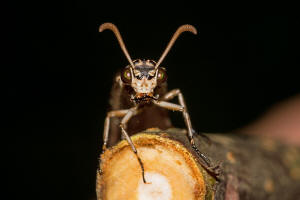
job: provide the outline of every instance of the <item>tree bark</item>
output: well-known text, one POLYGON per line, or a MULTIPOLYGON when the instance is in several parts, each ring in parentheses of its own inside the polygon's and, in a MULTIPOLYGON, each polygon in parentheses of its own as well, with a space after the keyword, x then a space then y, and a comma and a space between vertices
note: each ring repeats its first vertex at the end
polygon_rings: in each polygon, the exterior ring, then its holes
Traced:
POLYGON ((145 168, 146 185, 142 181, 141 170, 136 158, 125 140, 105 151, 100 158, 100 169, 97 175, 97 200, 124 199, 194 199, 242 200, 253 199, 262 199, 287 200, 300 198, 300 148, 286 145, 272 139, 255 137, 246 135, 230 134, 205 134, 209 140, 198 135, 194 137, 197 148, 209 158, 213 166, 220 166, 220 174, 217 179, 207 169, 203 161, 197 155, 192 148, 184 130, 172 128, 164 131, 152 128, 131 137, 132 139, 145 168))

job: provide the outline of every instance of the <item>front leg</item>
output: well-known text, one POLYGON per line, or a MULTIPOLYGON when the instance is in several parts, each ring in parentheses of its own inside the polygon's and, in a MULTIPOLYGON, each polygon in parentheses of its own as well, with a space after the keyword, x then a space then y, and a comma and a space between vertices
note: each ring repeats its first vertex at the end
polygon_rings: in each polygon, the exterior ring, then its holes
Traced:
POLYGON ((216 170, 213 168, 212 167, 210 160, 197 148, 194 141, 193 136, 194 131, 193 131, 191 122, 184 99, 183 95, 179 89, 176 89, 172 90, 163 96, 162 99, 166 101, 153 101, 154 103, 155 104, 161 107, 171 110, 175 111, 179 111, 183 113, 184 120, 188 130, 188 136, 193 149, 194 149, 199 157, 204 161, 206 165, 209 169, 211 173, 213 173, 216 177, 218 174, 219 173, 214 171, 216 170), (180 105, 175 104, 167 102, 167 101, 172 99, 177 96, 178 96, 179 103, 180 105))
MULTIPOLYGON (((180 90, 181 89, 173 89, 162 97, 163 100, 167 101, 171 100, 177 96, 178 96, 179 101, 180 105, 184 107, 186 111, 185 117, 184 118, 186 122, 185 121, 187 128, 188 126, 189 133, 189 137, 193 137, 193 135, 195 132, 193 128, 192 129, 191 120, 189 118, 189 114, 188 114, 186 105, 184 99, 183 95, 180 90), (189 130, 191 129, 191 131, 189 130), (189 128, 190 126, 190 129, 189 128)), ((206 136, 200 133, 199 134, 200 136, 206 139, 210 144, 210 139, 206 136)))
POLYGON ((192 144, 194 144, 193 135, 194 131, 193 131, 191 122, 184 99, 183 95, 180 90, 181 89, 175 89, 173 90, 172 90, 163 96, 163 99, 167 101, 171 100, 172 99, 177 96, 178 96, 179 103, 183 108, 183 110, 182 110, 185 123, 188 129, 188 135, 190 140, 192 144))
POLYGON ((122 133, 125 137, 128 143, 131 147, 132 150, 135 154, 140 165, 142 172, 143 183, 147 183, 145 178, 144 167, 143 163, 140 158, 138 154, 137 150, 128 134, 126 130, 127 124, 130 119, 135 115, 138 113, 138 107, 134 107, 130 109, 129 110, 126 115, 125 115, 121 121, 120 126, 122 133))
POLYGON ((138 155, 137 150, 128 134, 126 130, 127 124, 130 119, 138 113, 138 108, 137 106, 130 109, 124 110, 119 110, 111 111, 107 113, 107 117, 105 118, 104 127, 103 139, 104 141, 103 147, 103 151, 105 151, 108 140, 109 133, 110 119, 112 117, 123 117, 121 121, 120 126, 123 136, 125 136, 125 138, 130 146, 132 150, 135 154, 141 167, 142 173, 143 182, 146 183, 145 177, 144 174, 144 166, 139 156, 138 155))

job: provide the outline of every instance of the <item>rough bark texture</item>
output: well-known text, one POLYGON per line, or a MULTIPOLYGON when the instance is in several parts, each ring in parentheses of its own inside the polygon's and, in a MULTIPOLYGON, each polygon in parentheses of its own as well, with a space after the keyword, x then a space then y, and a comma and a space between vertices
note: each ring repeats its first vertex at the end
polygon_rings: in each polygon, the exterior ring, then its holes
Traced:
MULTIPOLYGON (((202 174, 205 188, 205 195, 199 199, 220 199, 231 200, 264 199, 262 200, 270 199, 279 200, 300 199, 300 149, 296 147, 288 146, 281 144, 280 142, 265 138, 253 137, 245 135, 229 134, 206 134, 210 138, 210 142, 204 138, 199 136, 195 136, 195 143, 199 150, 204 153, 212 161, 212 165, 220 165, 220 169, 221 173, 219 177, 220 181, 217 181, 204 170, 201 166, 201 160, 193 150, 185 134, 185 130, 179 129, 170 129, 163 131, 156 129, 149 129, 143 132, 143 135, 156 135, 178 142, 183 145, 186 149, 197 161, 197 166, 202 174)), ((101 193, 106 186, 108 180, 103 180, 103 175, 105 172, 104 170, 102 175, 98 172, 97 183, 97 192, 98 200, 100 200, 101 193)), ((112 148, 99 159, 103 161, 100 168, 103 169, 105 165, 109 165, 109 160, 107 156, 109 152, 113 155, 112 148)), ((151 148, 151 144, 141 143, 136 146, 147 146, 151 148)), ((131 193, 136 191, 127 191, 131 193)), ((147 172, 147 166, 145 168, 147 172)))

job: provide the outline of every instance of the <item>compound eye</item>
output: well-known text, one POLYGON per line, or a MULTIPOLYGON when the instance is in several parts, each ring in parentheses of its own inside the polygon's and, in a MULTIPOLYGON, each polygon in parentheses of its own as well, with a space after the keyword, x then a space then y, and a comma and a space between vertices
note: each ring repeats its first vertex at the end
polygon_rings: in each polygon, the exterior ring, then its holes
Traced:
POLYGON ((128 84, 131 83, 131 71, 129 67, 126 67, 126 68, 122 70, 121 74, 121 78, 123 82, 128 84))
POLYGON ((161 83, 165 82, 167 78, 166 71, 165 69, 161 68, 158 69, 157 80, 160 84, 161 83))

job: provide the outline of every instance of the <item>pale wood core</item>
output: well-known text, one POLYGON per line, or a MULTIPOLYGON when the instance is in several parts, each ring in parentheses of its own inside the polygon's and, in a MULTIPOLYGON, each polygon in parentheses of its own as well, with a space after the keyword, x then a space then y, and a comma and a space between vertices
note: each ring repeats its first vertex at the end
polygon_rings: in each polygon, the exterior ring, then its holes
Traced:
POLYGON ((107 200, 127 199, 128 200, 154 200, 158 199, 165 200, 183 200, 204 199, 206 191, 204 180, 200 169, 195 159, 191 153, 187 151, 183 145, 176 141, 156 135, 144 134, 139 134, 132 137, 133 142, 137 148, 140 157, 144 165, 147 184, 143 184, 141 169, 136 157, 128 145, 126 141, 122 141, 117 145, 111 149, 107 150, 101 157, 101 165, 102 175, 98 175, 97 180, 97 194, 100 199, 107 200))

